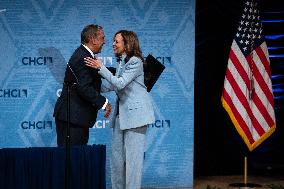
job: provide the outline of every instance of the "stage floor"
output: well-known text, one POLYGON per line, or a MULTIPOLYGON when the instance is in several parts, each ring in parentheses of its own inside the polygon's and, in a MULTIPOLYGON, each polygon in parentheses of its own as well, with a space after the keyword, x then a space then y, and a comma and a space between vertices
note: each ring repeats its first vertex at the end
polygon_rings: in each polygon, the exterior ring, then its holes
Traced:
MULTIPOLYGON (((199 177, 194 179, 194 185, 193 189, 281 189, 284 188, 284 176, 248 176, 247 179, 247 183, 250 184, 260 185, 261 186, 251 187, 244 187, 230 186, 230 184, 242 184, 244 183, 244 179, 242 175, 236 175, 234 176, 215 176, 199 177)), ((193 188, 186 188, 182 187, 176 188, 151 187, 144 187, 141 189, 191 189, 193 188)), ((106 188, 109 189, 111 188, 106 188)))
MULTIPOLYGON (((200 177, 195 179, 194 182, 194 189, 206 189, 208 185, 209 185, 211 189, 215 188, 216 189, 227 189, 227 188, 231 189, 248 188, 252 188, 250 187, 236 187, 230 186, 230 184, 239 183, 244 183, 244 179, 243 175, 239 176, 216 176, 200 177)), ((273 185, 276 186, 280 186, 284 187, 284 176, 264 176, 248 176, 247 179, 247 183, 262 185, 254 188, 257 189, 271 189, 273 185)))

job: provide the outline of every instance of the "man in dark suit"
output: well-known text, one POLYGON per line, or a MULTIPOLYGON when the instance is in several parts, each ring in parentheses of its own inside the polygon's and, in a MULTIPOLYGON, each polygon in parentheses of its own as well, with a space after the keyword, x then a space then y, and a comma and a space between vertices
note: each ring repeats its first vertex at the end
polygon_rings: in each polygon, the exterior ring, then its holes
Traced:
POLYGON ((81 31, 81 45, 75 50, 68 63, 66 68, 64 82, 62 92, 56 103, 54 110, 54 114, 56 126, 57 138, 57 146, 63 146, 66 144, 67 124, 67 86, 69 84, 71 93, 70 96, 70 141, 71 145, 85 145, 88 143, 89 133, 89 128, 95 124, 98 110, 104 109, 106 118, 110 115, 111 107, 107 99, 100 94, 101 86, 101 77, 96 70, 86 66, 84 62, 84 57, 91 57, 95 58, 95 54, 100 52, 105 42, 105 38, 103 28, 100 26, 91 24, 93 25, 88 25, 81 31))

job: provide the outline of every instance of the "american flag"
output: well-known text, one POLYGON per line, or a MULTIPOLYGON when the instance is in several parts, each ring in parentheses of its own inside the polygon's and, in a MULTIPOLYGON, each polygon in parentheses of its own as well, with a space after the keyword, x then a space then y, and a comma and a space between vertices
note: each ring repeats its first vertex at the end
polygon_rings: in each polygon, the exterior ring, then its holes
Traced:
POLYGON ((240 20, 235 37, 232 43, 226 73, 221 101, 223 106, 229 115, 235 127, 249 149, 251 151, 254 149, 273 133, 276 127, 273 96, 272 89, 271 77, 269 56, 266 43, 264 40, 262 26, 256 2, 252 1, 246 1, 243 12, 240 20))

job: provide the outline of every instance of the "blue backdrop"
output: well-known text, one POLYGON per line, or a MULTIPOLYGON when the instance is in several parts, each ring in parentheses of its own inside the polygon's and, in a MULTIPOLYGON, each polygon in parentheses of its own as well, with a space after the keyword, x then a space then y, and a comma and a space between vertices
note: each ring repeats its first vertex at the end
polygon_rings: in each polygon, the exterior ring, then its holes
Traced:
MULTIPOLYGON (((67 0, 18 0, 14 1, 6 0, 1 0, 0 7, 0 106, 1 110, 0 117, 0 148, 27 147, 48 147, 56 146, 56 139, 55 124, 52 115, 55 102, 61 89, 66 63, 76 47, 80 46, 80 32, 85 25, 93 23, 104 26, 106 38, 106 43, 100 56, 107 66, 116 66, 111 46, 114 33, 121 29, 133 30, 138 34, 144 56, 151 54, 167 67, 150 93, 155 108, 156 122, 149 126, 145 148, 145 160, 142 186, 147 187, 193 187, 193 177, 194 89, 194 60, 195 38, 195 0, 119 0, 87 0, 83 1, 67 0)), ((107 185, 110 187, 109 155, 111 132, 109 121, 104 119, 101 111, 97 122, 90 131, 89 144, 107 144, 107 185)), ((114 100, 112 93, 106 95, 113 104, 114 100)))

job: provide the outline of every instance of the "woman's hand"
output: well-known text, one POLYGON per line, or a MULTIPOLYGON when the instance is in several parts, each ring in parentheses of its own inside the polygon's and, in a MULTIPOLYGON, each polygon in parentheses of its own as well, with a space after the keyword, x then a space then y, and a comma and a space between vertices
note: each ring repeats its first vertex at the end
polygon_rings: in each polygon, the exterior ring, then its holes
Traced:
POLYGON ((84 59, 85 65, 96 69, 100 69, 102 67, 102 63, 101 60, 97 59, 89 58, 91 57, 87 57, 85 58, 84 59))

